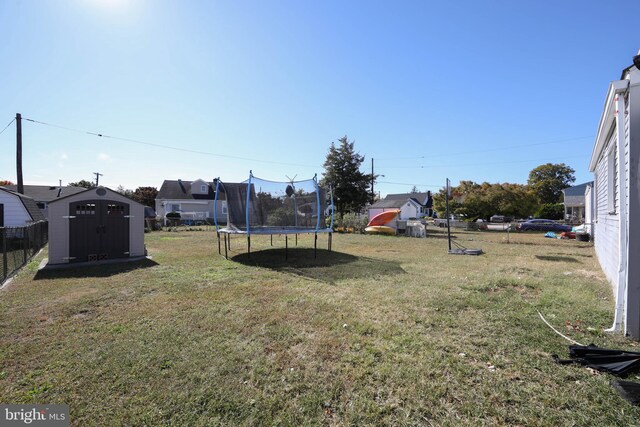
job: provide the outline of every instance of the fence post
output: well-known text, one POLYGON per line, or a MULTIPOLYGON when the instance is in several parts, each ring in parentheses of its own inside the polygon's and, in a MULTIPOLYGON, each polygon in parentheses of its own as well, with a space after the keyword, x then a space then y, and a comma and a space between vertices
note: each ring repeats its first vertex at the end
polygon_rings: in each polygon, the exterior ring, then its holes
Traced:
POLYGON ((27 263, 28 251, 28 243, 29 239, 28 232, 29 231, 27 227, 22 227, 23 241, 23 247, 24 261, 22 265, 24 265, 27 263))
POLYGON ((0 228, 0 237, 2 241, 3 266, 3 281, 8 275, 8 260, 6 236, 6 229, 4 228, 0 228))

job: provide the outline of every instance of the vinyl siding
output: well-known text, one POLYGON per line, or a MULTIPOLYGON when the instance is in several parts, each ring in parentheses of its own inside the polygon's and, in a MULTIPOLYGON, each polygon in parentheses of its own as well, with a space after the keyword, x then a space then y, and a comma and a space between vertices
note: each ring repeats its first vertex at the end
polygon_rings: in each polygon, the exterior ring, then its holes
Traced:
MULTIPOLYGON (((615 206, 619 206, 619 194, 617 183, 613 195, 609 191, 609 155, 611 149, 616 150, 616 137, 615 130, 609 141, 604 149, 596 167, 595 193, 595 202, 596 220, 594 225, 595 243, 595 247, 598 258, 605 274, 611 283, 614 290, 617 288, 618 282, 619 247, 619 207, 615 214, 611 214, 609 208, 609 197, 616 197, 615 206)), ((618 161, 617 156, 614 156, 616 162, 618 161)))
POLYGON ((4 205, 4 227, 13 227, 24 226, 31 222, 31 217, 18 197, 12 194, 0 191, 0 203, 4 205))

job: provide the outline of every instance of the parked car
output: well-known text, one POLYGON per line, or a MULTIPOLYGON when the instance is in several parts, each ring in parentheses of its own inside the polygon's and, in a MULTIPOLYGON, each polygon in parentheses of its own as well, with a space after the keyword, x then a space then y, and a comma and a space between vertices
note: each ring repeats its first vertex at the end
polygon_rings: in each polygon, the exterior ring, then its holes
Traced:
POLYGON ((497 214, 490 217, 490 222, 495 223, 499 223, 512 222, 513 220, 513 218, 508 216, 501 215, 497 215, 497 214))
POLYGON ((569 232, 573 229, 571 226, 559 223, 555 221, 547 219, 531 219, 519 224, 519 231, 542 231, 565 232, 569 232))

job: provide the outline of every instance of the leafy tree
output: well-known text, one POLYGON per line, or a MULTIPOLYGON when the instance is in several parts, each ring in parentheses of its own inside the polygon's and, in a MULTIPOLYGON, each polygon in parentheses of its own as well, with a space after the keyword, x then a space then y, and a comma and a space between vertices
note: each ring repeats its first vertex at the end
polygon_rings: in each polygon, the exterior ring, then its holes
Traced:
MULTIPOLYGON (((449 203, 450 213, 464 215, 470 219, 482 218, 487 219, 494 214, 501 214, 516 217, 528 217, 538 208, 537 197, 524 185, 507 183, 501 184, 492 184, 485 182, 480 184, 470 181, 461 181, 459 185, 451 188, 451 197, 449 203)), ((434 206, 441 217, 445 215, 445 192, 443 188, 434 198, 434 206)))
POLYGON ((82 187, 87 189, 91 189, 96 187, 96 186, 92 181, 88 181, 83 179, 77 182, 67 184, 70 186, 78 187, 82 187))
POLYGON ((0 186, 15 185, 12 181, 8 180, 0 180, 0 186))
POLYGON ((536 212, 534 217, 540 218, 556 220, 564 219, 564 205, 561 203, 557 203, 555 204, 542 204, 536 212))
POLYGON ((562 190, 570 186, 575 180, 575 170, 563 163, 557 164, 548 163, 534 168, 529 174, 528 183, 529 187, 538 198, 540 203, 544 204, 549 203, 559 203, 561 199, 562 190))
POLYGON ((157 196, 158 192, 157 188, 153 187, 138 187, 132 194, 132 198, 136 201, 146 206, 155 207, 155 200, 157 196))
POLYGON ((116 188, 116 192, 117 192, 127 197, 132 198, 133 198, 134 191, 125 188, 121 185, 120 185, 116 188))
POLYGON ((368 191, 371 180, 371 174, 366 174, 360 171, 360 167, 365 157, 354 151, 354 142, 349 142, 346 135, 338 140, 340 145, 337 148, 333 142, 330 147, 324 164, 325 172, 322 181, 322 185, 331 185, 333 189, 335 210, 339 214, 343 214, 347 212, 359 212, 369 200, 370 196, 368 191))

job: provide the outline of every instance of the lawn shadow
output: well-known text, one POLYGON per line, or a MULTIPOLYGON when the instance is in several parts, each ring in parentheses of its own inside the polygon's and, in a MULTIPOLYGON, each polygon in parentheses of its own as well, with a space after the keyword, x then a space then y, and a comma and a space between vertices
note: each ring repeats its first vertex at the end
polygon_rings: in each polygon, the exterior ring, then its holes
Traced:
POLYGON ((582 262, 573 257, 565 256, 560 256, 540 255, 536 255, 536 258, 546 261, 563 262, 577 263, 581 263, 582 262))
POLYGON ((394 262, 371 258, 356 256, 340 252, 317 249, 317 257, 314 257, 314 248, 289 248, 285 260, 285 249, 280 248, 259 251, 250 254, 244 253, 233 256, 231 260, 247 266, 255 266, 292 274, 328 283, 334 283, 341 280, 373 277, 383 275, 396 275, 405 273, 398 262, 394 262))
POLYGON ((39 269, 33 280, 48 280, 62 278, 104 277, 108 277, 119 274, 128 272, 139 269, 153 267, 159 264, 148 257, 140 260, 133 261, 113 262, 101 264, 81 265, 76 266, 72 264, 66 265, 62 268, 44 269, 39 269))

